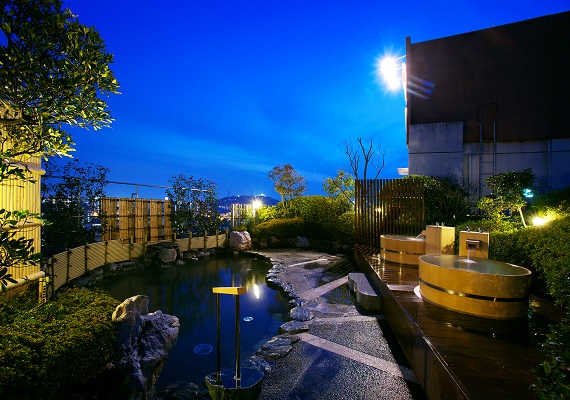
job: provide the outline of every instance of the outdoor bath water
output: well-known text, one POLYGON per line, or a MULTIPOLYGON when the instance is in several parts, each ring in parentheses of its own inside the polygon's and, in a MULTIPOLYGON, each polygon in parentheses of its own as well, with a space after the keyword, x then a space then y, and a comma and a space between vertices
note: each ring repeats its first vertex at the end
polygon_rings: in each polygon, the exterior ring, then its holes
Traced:
MULTIPOLYGON (((159 311, 179 317, 180 329, 177 343, 168 356, 157 384, 159 390, 174 382, 187 381, 202 385, 206 375, 216 371, 216 295, 212 293, 212 287, 229 286, 246 286, 248 290, 247 294, 240 296, 241 360, 247 360, 266 342, 276 335, 279 327, 288 319, 288 304, 284 295, 267 287, 265 283, 265 276, 271 266, 268 261, 250 256, 211 256, 198 261, 189 260, 173 265, 126 272, 118 277, 103 280, 97 284, 98 288, 108 291, 115 299, 122 301, 129 297, 140 294, 149 296, 149 312, 159 311)), ((235 367, 235 309, 234 296, 221 295, 221 343, 222 369, 235 367)))

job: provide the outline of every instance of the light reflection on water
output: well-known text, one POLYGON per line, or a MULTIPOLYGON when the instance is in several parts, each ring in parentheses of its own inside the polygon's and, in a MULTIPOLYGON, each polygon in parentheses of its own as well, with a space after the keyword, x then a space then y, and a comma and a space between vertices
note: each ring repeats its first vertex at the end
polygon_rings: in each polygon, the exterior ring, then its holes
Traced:
MULTIPOLYGON (((113 297, 121 301, 129 297, 140 294, 149 296, 150 313, 160 309, 163 313, 174 315, 180 319, 180 331, 176 346, 170 353, 157 384, 159 390, 171 383, 181 381, 189 381, 202 385, 206 374, 216 371, 216 298, 211 289, 217 286, 247 286, 248 294, 240 296, 240 307, 241 359, 245 360, 256 352, 260 346, 277 334, 278 328, 285 322, 288 315, 288 305, 284 295, 267 287, 265 283, 265 276, 270 266, 268 262, 245 256, 220 256, 198 261, 189 261, 179 265, 126 272, 115 278, 103 280, 97 287, 110 292, 113 297), (203 354, 193 350, 208 348, 203 344, 213 346, 213 351, 203 354), (248 320, 251 316, 251 321, 243 322, 244 317, 248 320)), ((222 369, 235 367, 235 308, 234 295, 221 295, 221 343, 222 369)))

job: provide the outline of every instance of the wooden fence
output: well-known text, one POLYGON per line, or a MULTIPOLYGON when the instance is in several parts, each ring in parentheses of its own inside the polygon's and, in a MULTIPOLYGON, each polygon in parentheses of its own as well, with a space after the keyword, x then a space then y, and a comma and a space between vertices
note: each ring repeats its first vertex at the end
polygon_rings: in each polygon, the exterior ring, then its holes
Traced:
POLYGON ((425 227, 425 222, 423 188, 423 182, 410 180, 394 179, 390 180, 382 179, 378 180, 356 180, 355 185, 355 205, 356 217, 355 224, 356 244, 378 247, 380 246, 380 235, 384 234, 405 235, 418 235, 425 227))
POLYGON ((104 197, 101 201, 101 208, 100 215, 103 232, 102 241, 119 240, 131 240, 135 243, 154 242, 161 240, 173 240, 173 233, 170 219, 171 203, 169 200, 158 200, 123 198, 116 198, 104 197))
MULTIPOLYGON (((138 242, 118 240, 113 240, 87 244, 52 256, 46 267, 46 274, 50 282, 49 290, 52 293, 68 282, 85 274, 92 270, 110 263, 115 263, 132 260, 145 254, 147 246, 156 242, 138 242)), ((229 237, 227 233, 208 236, 183 238, 174 240, 178 245, 181 252, 185 252, 191 249, 208 249, 229 246, 229 237)))

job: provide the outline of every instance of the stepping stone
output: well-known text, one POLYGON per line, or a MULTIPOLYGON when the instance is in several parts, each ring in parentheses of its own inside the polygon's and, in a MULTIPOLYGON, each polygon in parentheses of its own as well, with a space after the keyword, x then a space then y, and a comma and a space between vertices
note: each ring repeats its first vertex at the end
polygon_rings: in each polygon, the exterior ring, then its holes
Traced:
POLYGON ((348 282, 350 290, 355 293, 357 303, 365 310, 371 312, 381 312, 381 298, 377 293, 365 274, 353 272, 348 274, 348 282))

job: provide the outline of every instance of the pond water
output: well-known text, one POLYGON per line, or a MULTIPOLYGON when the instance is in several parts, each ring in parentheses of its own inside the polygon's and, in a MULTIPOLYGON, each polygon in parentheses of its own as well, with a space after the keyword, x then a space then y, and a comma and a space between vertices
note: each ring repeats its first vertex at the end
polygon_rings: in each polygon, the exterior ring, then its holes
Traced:
MULTIPOLYGON (((265 283, 265 276, 271 265, 265 260, 247 256, 228 255, 212 257, 197 261, 186 261, 177 265, 126 272, 117 277, 103 280, 97 284, 98 288, 108 291, 115 299, 122 301, 129 297, 140 294, 149 296, 149 305, 150 313, 160 309, 163 313, 174 315, 180 319, 180 329, 177 344, 170 353, 157 383, 158 390, 173 382, 186 381, 203 384, 206 375, 216 371, 216 295, 212 293, 212 287, 229 286, 247 286, 248 293, 240 296, 240 306, 241 360, 247 359, 257 351, 260 346, 277 334, 278 328, 288 319, 288 304, 284 295, 267 287, 265 283)), ((221 347, 222 369, 235 367, 235 303, 233 295, 221 295, 221 347)))

